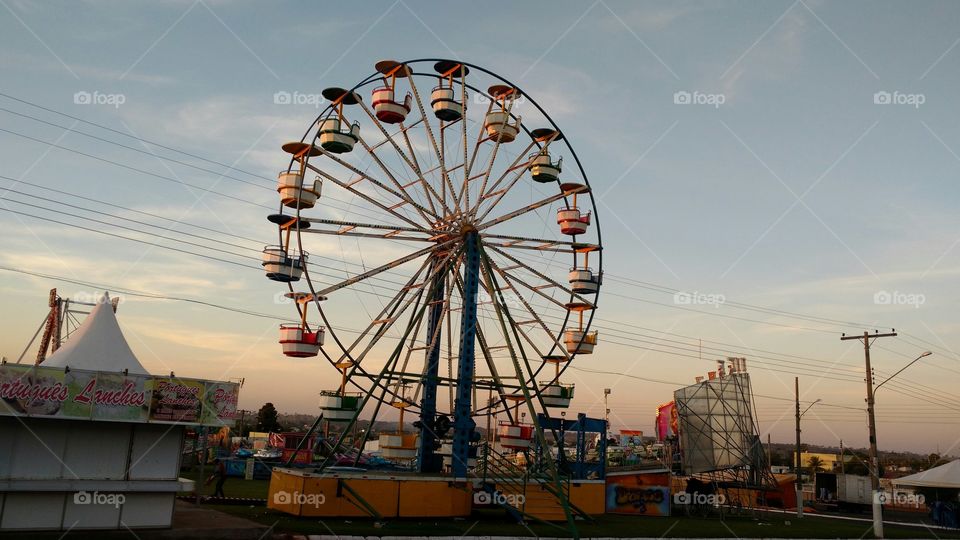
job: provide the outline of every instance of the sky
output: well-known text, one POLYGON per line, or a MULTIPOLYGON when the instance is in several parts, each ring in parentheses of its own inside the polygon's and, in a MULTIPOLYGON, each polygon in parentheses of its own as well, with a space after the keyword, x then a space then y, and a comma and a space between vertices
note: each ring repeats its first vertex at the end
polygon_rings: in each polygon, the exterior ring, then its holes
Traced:
MULTIPOLYGON (((857 341, 840 341, 841 334, 896 328, 899 336, 876 341, 871 355, 878 378, 884 379, 927 350, 933 351, 877 392, 880 449, 960 454, 958 320, 960 122, 954 93, 960 85, 960 6, 952 2, 615 2, 435 4, 410 0, 352 3, 217 1, 147 2, 0 2, 0 287, 0 354, 15 362, 46 314, 47 290, 56 286, 65 297, 88 301, 107 288, 123 298, 117 316, 131 346, 150 372, 219 379, 244 378, 240 407, 254 409, 271 400, 281 412, 316 412, 318 392, 337 386, 338 372, 318 359, 287 359, 276 344, 278 320, 209 306, 213 304, 280 318, 296 315, 277 284, 265 279, 255 260, 262 245, 276 241, 276 230, 264 218, 278 204, 269 184, 288 159, 279 146, 301 137, 322 109, 310 99, 328 86, 350 87, 371 74, 381 59, 451 58, 485 67, 509 80, 546 109, 581 160, 593 192, 595 224, 602 230, 604 283, 595 317, 601 338, 594 355, 578 357, 563 379, 578 386, 572 410, 603 416, 602 389, 609 388, 612 427, 652 430, 654 408, 727 356, 747 357, 762 438, 792 441, 794 376, 798 376, 803 407, 820 399, 802 418, 805 442, 861 448, 867 444, 863 350, 857 341), (123 290, 190 299, 200 303, 132 296, 123 290)), ((313 240, 308 249, 346 275, 362 264, 400 253, 401 246, 313 240)), ((363 327, 383 304, 366 284, 340 296, 332 325, 363 327)), ((355 206, 335 210, 345 220, 355 206)))

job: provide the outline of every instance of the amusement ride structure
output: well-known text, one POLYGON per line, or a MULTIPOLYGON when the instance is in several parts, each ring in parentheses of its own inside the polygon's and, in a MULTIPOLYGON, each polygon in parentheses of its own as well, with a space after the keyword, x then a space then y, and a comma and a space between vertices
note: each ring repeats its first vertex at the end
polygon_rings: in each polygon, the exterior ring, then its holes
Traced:
POLYGON ((568 139, 541 106, 517 86, 483 67, 452 60, 423 59, 377 62, 375 72, 350 88, 326 88, 322 95, 330 102, 298 141, 282 145, 290 164, 278 177, 279 211, 268 219, 278 227, 277 245, 265 247, 262 264, 268 278, 286 285, 300 322, 280 326, 282 353, 295 358, 321 357, 339 372, 340 386, 321 392, 318 423, 336 424, 341 434, 333 449, 338 449, 363 410, 374 421, 386 411, 399 410, 398 430, 380 435, 382 455, 418 473, 461 480, 477 476, 490 451, 477 428, 477 418, 496 416, 502 453, 529 452, 529 467, 557 486, 562 479, 564 455, 551 456, 545 432, 552 414, 569 407, 575 386, 563 382, 564 371, 577 357, 593 353, 598 334, 591 327, 602 276, 602 247, 596 208, 587 176, 568 139), (309 252, 337 253, 363 267, 345 278, 310 260, 309 252), (348 209, 325 207, 323 198, 332 193, 349 200, 348 209), (415 420, 413 430, 404 427, 404 419, 415 420), (361 300, 376 297, 376 308, 361 300))

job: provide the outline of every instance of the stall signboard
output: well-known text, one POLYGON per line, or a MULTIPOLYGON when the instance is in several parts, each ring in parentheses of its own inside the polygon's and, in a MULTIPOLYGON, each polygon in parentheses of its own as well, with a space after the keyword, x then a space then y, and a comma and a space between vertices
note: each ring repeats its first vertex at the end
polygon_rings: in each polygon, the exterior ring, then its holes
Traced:
POLYGON ((656 435, 658 440, 661 441, 677 437, 679 432, 678 423, 678 415, 674 400, 657 407, 656 424, 656 435))
POLYGON ((623 474, 613 473, 607 475, 606 482, 606 513, 654 516, 670 516, 671 481, 669 472, 662 472, 646 473, 632 472, 623 474))
POLYGON ((0 366, 0 415, 108 421, 168 423, 225 426, 233 425, 236 413, 239 385, 235 383, 107 372, 76 370, 30 365, 4 364, 0 366))

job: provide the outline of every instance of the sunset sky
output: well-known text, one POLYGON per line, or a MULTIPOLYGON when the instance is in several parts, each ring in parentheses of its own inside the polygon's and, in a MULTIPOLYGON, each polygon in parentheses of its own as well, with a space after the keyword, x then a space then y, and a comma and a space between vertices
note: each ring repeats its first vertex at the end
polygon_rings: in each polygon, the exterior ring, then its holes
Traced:
MULTIPOLYGON (((315 413, 318 391, 338 386, 338 373, 321 360, 284 358, 276 341, 278 320, 296 315, 259 269, 259 250, 277 237, 265 216, 278 206, 271 182, 288 161, 279 145, 301 137, 321 110, 310 103, 276 104, 275 93, 312 95, 329 86, 353 86, 381 59, 454 58, 484 66, 514 82, 548 110, 578 154, 592 185, 603 235, 605 279, 596 320, 601 340, 594 355, 578 357, 565 379, 579 388, 572 410, 603 416, 602 390, 609 387, 612 426, 652 431, 655 407, 728 355, 748 358, 762 436, 784 443, 793 439, 793 377, 799 375, 803 404, 822 399, 804 418, 804 439, 811 443, 863 447, 867 444, 862 347, 840 334, 896 328, 901 335, 876 342, 871 356, 881 381, 927 350, 933 352, 878 392, 879 448, 960 454, 960 355, 960 287, 960 125, 956 100, 960 81, 960 5, 953 2, 677 2, 665 5, 607 0, 550 3, 550 8, 499 1, 453 6, 407 0, 355 3, 192 1, 134 4, 112 1, 30 3, 0 0, 0 321, 0 354, 15 362, 46 314, 47 290, 56 286, 63 296, 87 301, 106 290, 123 299, 117 315, 131 347, 149 371, 212 379, 245 378, 239 406, 252 410, 271 400, 281 412, 315 413), (169 228, 144 234, 138 220, 169 228), (193 300, 150 299, 127 292, 193 300)), ((356 329, 382 304, 372 287, 342 294, 332 324, 356 329)), ((318 242, 308 250, 345 274, 371 253, 349 243, 318 242)))

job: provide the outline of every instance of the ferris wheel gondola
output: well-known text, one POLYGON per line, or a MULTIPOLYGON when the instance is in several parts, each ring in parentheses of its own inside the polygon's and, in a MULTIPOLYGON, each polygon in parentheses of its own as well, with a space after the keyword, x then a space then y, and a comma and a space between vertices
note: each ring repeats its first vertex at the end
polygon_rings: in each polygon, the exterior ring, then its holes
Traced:
POLYGON ((565 369, 577 356, 594 353, 598 333, 590 328, 602 281, 602 245, 590 183, 571 145, 544 109, 518 87, 484 68, 451 60, 379 61, 373 74, 351 88, 328 88, 322 92, 329 103, 302 140, 284 145, 290 165, 277 179, 281 213, 269 219, 278 227, 279 243, 264 250, 264 268, 269 279, 287 284, 301 322, 280 328, 284 355, 294 357, 322 356, 340 372, 340 386, 320 394, 324 419, 351 423, 364 411, 396 410, 417 416, 417 431, 388 433, 385 447, 398 459, 414 459, 417 470, 436 473, 446 466, 457 477, 466 476, 477 456, 476 416, 504 414, 507 438, 521 448, 537 435, 536 415, 571 406, 574 385, 560 381, 565 369), (345 267, 332 269, 306 252, 329 253, 340 248, 345 267), (523 424, 507 396, 521 396, 534 424, 523 424), (476 403, 472 393, 481 388, 500 396, 488 405, 476 403), (576 166, 563 167, 564 156, 576 166))

